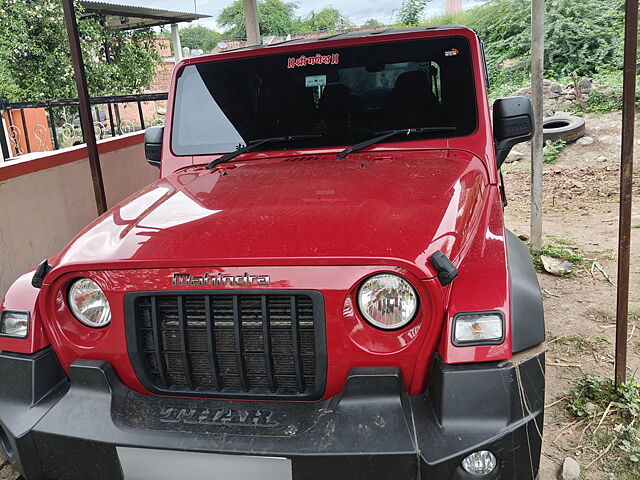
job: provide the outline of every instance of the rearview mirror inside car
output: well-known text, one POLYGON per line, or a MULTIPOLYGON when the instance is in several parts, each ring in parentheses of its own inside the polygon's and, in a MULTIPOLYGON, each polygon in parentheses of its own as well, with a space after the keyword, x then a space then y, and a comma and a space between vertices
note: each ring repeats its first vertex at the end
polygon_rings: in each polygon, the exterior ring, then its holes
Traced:
POLYGON ((526 97, 519 96, 517 97, 511 97, 495 100, 493 107, 493 126, 496 152, 497 165, 499 169, 513 147, 513 146, 519 143, 527 141, 532 138, 534 125, 533 116, 533 111, 530 99, 526 97))
POLYGON ((164 130, 164 126, 154 126, 146 129, 144 137, 145 149, 145 156, 149 164, 153 166, 160 167, 162 146, 162 141, 164 130))

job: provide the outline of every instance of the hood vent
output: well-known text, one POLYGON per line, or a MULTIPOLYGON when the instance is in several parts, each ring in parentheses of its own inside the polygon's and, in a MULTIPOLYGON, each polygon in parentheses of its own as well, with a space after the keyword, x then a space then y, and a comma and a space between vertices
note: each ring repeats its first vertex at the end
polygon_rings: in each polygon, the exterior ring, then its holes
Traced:
POLYGON ((317 156, 299 156, 297 157, 291 157, 284 160, 284 162, 295 162, 310 161, 317 160, 321 157, 317 156))

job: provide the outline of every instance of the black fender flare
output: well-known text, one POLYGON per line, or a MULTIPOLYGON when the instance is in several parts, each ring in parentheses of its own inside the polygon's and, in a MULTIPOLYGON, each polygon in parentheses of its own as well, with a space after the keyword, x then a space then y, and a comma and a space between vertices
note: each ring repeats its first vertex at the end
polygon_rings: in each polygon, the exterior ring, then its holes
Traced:
POLYGON ((537 277, 531 256, 525 244, 510 231, 506 230, 506 236, 510 290, 512 347, 512 352, 516 353, 537 345, 545 340, 545 327, 542 297, 537 277))

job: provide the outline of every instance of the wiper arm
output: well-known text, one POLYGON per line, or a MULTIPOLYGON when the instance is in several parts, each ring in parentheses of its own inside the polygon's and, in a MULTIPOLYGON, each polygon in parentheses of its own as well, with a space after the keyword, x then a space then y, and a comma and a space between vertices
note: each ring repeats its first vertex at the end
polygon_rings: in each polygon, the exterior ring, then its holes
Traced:
POLYGON ((291 141, 308 139, 321 138, 323 135, 297 135, 293 136, 288 136, 274 137, 256 140, 239 149, 224 155, 210 162, 205 168, 207 169, 211 169, 220 164, 228 161, 242 154, 250 151, 266 143, 288 142, 291 141))
POLYGON ((380 135, 349 147, 337 154, 337 159, 345 158, 349 154, 367 147, 381 142, 393 136, 401 134, 409 135, 423 133, 454 131, 457 127, 445 126, 439 127, 423 127, 391 130, 379 132, 375 132, 380 135))

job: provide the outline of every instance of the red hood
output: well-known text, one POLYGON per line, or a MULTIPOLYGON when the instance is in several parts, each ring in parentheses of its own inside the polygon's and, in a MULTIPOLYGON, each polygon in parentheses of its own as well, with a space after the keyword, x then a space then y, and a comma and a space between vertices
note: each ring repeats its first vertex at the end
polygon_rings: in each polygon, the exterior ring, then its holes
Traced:
POLYGON ((410 268, 424 276, 434 276, 427 261, 433 251, 440 249, 458 263, 475 231, 484 201, 487 182, 485 166, 478 158, 464 151, 401 151, 385 155, 353 154, 341 161, 332 156, 257 159, 223 165, 211 171, 193 167, 163 178, 116 206, 89 226, 59 255, 56 268, 73 271, 78 266, 101 269, 128 266, 204 266, 312 264, 393 264, 410 268))

